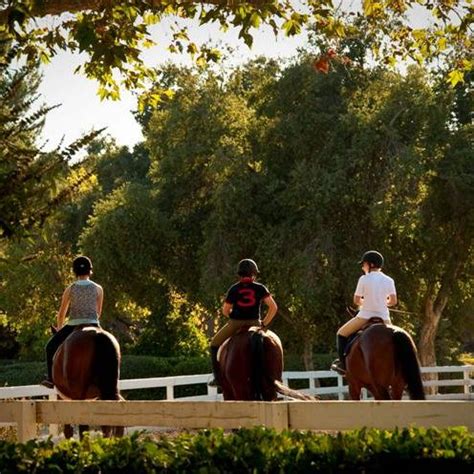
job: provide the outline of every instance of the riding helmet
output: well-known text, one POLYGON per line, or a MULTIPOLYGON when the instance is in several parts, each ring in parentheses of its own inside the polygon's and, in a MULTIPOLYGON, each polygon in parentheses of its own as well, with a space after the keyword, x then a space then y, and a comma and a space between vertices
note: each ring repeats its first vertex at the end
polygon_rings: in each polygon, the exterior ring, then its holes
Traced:
POLYGON ((92 268, 92 263, 90 259, 88 257, 84 256, 79 256, 74 259, 73 264, 73 269, 74 273, 78 276, 87 275, 91 272, 92 268))
POLYGON ((359 262, 359 264, 366 262, 370 265, 371 265, 377 268, 381 268, 383 266, 384 262, 384 258, 380 252, 374 250, 370 250, 370 251, 365 252, 359 262))
POLYGON ((238 266, 238 270, 237 272, 239 276, 244 277, 251 277, 252 275, 256 275, 260 272, 259 271, 258 267, 255 261, 251 259, 244 259, 239 262, 238 266))

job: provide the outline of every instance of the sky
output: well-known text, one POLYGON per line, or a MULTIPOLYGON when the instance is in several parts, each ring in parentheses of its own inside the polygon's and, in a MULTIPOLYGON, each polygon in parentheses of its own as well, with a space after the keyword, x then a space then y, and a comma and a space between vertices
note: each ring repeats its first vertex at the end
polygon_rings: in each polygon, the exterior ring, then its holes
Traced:
MULTIPOLYGON (((61 52, 48 64, 42 66, 43 80, 39 90, 41 100, 49 105, 58 104, 62 105, 48 114, 42 135, 39 139, 39 143, 44 145, 45 150, 54 149, 64 137, 64 144, 68 144, 93 129, 107 127, 106 133, 113 137, 119 145, 125 145, 131 147, 142 140, 141 128, 135 121, 132 113, 136 108, 136 97, 130 92, 122 90, 120 101, 101 101, 97 95, 97 83, 80 74, 74 74, 75 68, 84 61, 85 57, 67 52, 61 52)), ((216 25, 199 26, 190 22, 190 38, 199 44, 211 40, 219 40, 235 49, 233 61, 237 64, 258 56, 288 58, 294 56, 299 48, 304 47, 307 40, 307 34, 289 38, 281 34, 277 38, 269 28, 254 30, 254 43, 251 50, 239 38, 236 29, 230 29, 224 34, 216 25)), ((190 62, 190 58, 186 55, 179 56, 168 53, 164 47, 155 47, 144 52, 143 56, 147 64, 156 65, 167 61, 190 62)), ((157 41, 170 33, 170 22, 166 21, 152 28, 152 39, 157 41)))

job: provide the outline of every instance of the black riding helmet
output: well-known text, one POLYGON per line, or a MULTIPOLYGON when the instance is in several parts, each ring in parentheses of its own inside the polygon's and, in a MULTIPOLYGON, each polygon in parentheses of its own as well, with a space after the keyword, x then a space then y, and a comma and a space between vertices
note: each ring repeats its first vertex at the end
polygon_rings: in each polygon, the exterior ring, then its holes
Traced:
POLYGON ((92 263, 90 259, 88 257, 84 256, 79 256, 74 259, 73 264, 73 270, 76 275, 79 276, 89 275, 92 269, 92 263))
POLYGON ((255 261, 251 259, 244 259, 239 262, 237 274, 242 277, 250 277, 259 273, 258 267, 255 261))
POLYGON ((371 250, 364 253, 360 261, 359 260, 359 264, 366 262, 371 266, 375 267, 376 268, 380 268, 383 266, 384 262, 384 258, 380 252, 373 250, 371 250))

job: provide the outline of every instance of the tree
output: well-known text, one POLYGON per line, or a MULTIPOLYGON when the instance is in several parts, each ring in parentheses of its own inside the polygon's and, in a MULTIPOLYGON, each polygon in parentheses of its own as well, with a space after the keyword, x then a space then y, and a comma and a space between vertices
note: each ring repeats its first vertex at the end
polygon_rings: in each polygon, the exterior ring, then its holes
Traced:
POLYGON ((19 346, 19 356, 22 358, 40 360, 44 358, 44 347, 47 341, 51 336, 50 325, 56 323, 56 315, 61 299, 62 292, 70 280, 72 256, 68 245, 55 240, 54 234, 46 229, 33 239, 25 239, 9 241, 7 251, 0 260, 0 270, 2 277, 2 290, 0 294, 0 305, 2 316, 2 329, 15 333, 15 338, 19 346))
POLYGON ((14 71, 5 65, 0 68, 0 147, 0 240, 13 237, 36 226, 41 226, 49 215, 62 203, 69 199, 74 192, 89 178, 90 174, 79 163, 72 165, 71 161, 77 152, 97 136, 101 131, 93 132, 68 145, 47 153, 42 151, 36 143, 36 138, 43 125, 45 117, 53 107, 42 105, 36 111, 32 110, 38 98, 36 93, 40 79, 36 68, 27 66, 14 71))
MULTIPOLYGON (((187 19, 197 18, 201 25, 215 23, 225 30, 231 25, 239 29, 239 36, 250 46, 252 42, 252 29, 267 24, 277 33, 282 32, 288 35, 298 34, 306 24, 314 25, 318 32, 337 46, 341 39, 359 35, 361 30, 356 30, 355 24, 347 20, 356 15, 365 19, 365 29, 373 36, 374 54, 379 59, 389 58, 393 63, 399 55, 403 58, 409 56, 420 62, 439 56, 449 56, 452 67, 449 79, 452 84, 462 81, 464 73, 473 68, 469 52, 472 45, 472 6, 460 0, 451 2, 432 0, 425 3, 424 12, 431 20, 425 28, 412 28, 408 17, 414 7, 421 8, 419 3, 411 0, 392 0, 382 3, 375 0, 363 0, 361 11, 344 14, 337 5, 327 0, 296 3, 259 0, 248 2, 229 1, 173 2, 136 0, 125 2, 91 0, 59 1, 14 0, 4 3, 4 8, 0 13, 0 35, 4 42, 13 40, 29 59, 42 58, 45 62, 58 51, 67 49, 84 53, 88 56, 82 67, 87 76, 98 80, 100 84, 99 93, 101 97, 118 98, 119 88, 113 72, 122 74, 124 87, 141 89, 147 82, 156 80, 156 73, 144 64, 140 55, 141 49, 154 44, 148 28, 169 16, 187 19), (60 15, 64 13, 75 14, 59 16, 60 20, 52 25, 34 24, 30 21, 49 15, 60 15)), ((168 46, 172 52, 187 52, 196 58, 198 64, 219 59, 220 51, 206 45, 198 46, 190 40, 186 26, 176 22, 168 46)), ((146 96, 156 103, 165 91, 161 87, 157 87, 146 96)))
POLYGON ((386 246, 391 249, 390 256, 397 264, 400 281, 404 284, 403 292, 407 294, 412 308, 422 316, 416 324, 419 328, 419 351, 422 364, 428 366, 435 365, 437 361, 435 346, 439 326, 449 302, 461 312, 467 303, 459 305, 460 301, 469 302, 474 247, 473 222, 474 199, 472 193, 474 174, 472 150, 472 125, 460 111, 466 111, 468 96, 464 91, 469 85, 459 86, 454 90, 446 90, 442 85, 442 77, 437 86, 430 86, 419 73, 411 75, 397 99, 403 96, 417 102, 417 110, 410 111, 402 102, 397 104, 399 111, 394 119, 402 125, 403 134, 392 134, 391 141, 404 161, 394 162, 393 171, 394 185, 387 200, 378 208, 376 219, 383 217, 380 225, 386 229, 386 246), (417 135, 416 141, 408 139, 417 135))

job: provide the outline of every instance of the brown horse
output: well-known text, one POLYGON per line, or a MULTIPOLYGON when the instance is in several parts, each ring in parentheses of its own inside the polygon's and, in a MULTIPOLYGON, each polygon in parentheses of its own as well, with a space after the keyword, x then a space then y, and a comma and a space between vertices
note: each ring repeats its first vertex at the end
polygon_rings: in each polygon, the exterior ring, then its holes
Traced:
POLYGON ((349 387, 350 397, 354 400, 359 400, 361 395, 361 389, 366 388, 373 395, 376 400, 401 400, 405 387, 411 400, 424 400, 425 398, 415 344, 409 334, 399 327, 386 325, 382 323, 370 325, 353 344, 346 359, 347 372, 346 377, 349 387))
POLYGON ((264 331, 257 327, 243 327, 240 331, 228 339, 221 347, 219 354, 219 359, 222 389, 225 400, 255 400, 272 401, 277 399, 277 393, 290 397, 305 400, 316 399, 284 386, 282 382, 283 360, 283 351, 280 339, 276 334, 268 330, 264 331))
MULTIPOLYGON (((118 386, 121 356, 119 344, 113 335, 99 327, 91 326, 78 326, 67 338, 55 353, 53 361, 53 380, 61 399, 78 400, 98 399, 103 400, 122 400, 118 386)), ((110 427, 102 426, 104 436, 116 435, 120 437, 123 433, 123 427, 110 427)), ((73 431, 71 425, 65 425, 64 431, 66 438, 72 437, 73 431)), ((80 437, 89 428, 85 425, 80 425, 80 437)))

